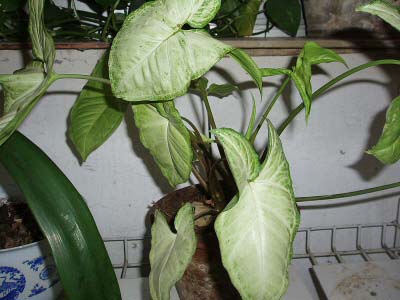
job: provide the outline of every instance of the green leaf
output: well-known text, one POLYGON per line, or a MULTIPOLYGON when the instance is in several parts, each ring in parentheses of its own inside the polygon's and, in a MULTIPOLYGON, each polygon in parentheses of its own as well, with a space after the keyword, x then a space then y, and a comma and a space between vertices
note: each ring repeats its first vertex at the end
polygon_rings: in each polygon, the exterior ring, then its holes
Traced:
MULTIPOLYGON (((288 268, 292 255, 292 246, 299 222, 299 214, 294 197, 289 168, 278 135, 272 125, 269 122, 269 150, 267 159, 263 164, 257 177, 245 185, 239 193, 239 197, 224 210, 217 218, 215 225, 221 251, 223 265, 227 270, 232 282, 240 294, 243 300, 267 300, 280 299, 285 293, 289 282, 288 275, 288 268)), ((235 159, 229 160, 229 156, 240 158, 244 154, 242 148, 236 146, 237 153, 226 152, 230 166, 235 159)))
POLYGON ((4 143, 20 125, 43 95, 54 80, 54 78, 45 76, 42 70, 36 66, 39 64, 36 62, 28 65, 25 69, 18 71, 14 74, 8 75, 0 75, 0 83, 3 87, 4 99, 4 113, 0 120, 0 145, 4 143))
POLYGON ((252 111, 251 118, 246 132, 245 136, 247 140, 251 141, 251 138, 254 130, 256 118, 256 104, 254 96, 252 95, 253 106, 252 111))
POLYGON ((383 163, 386 164, 392 164, 396 162, 400 159, 400 96, 393 100, 386 114, 386 122, 381 136, 377 144, 371 149, 366 153, 373 155, 383 163))
POLYGON ((248 36, 252 35, 255 23, 259 10, 262 0, 245 0, 238 11, 238 16, 233 20, 235 20, 233 24, 239 36, 248 36))
POLYGON ((157 0, 145 4, 128 16, 114 40, 111 51, 109 63, 112 88, 114 95, 128 101, 149 101, 169 100, 186 93, 191 81, 202 76, 227 53, 232 50, 231 46, 226 45, 214 39, 204 30, 182 30, 182 26, 187 23, 193 27, 199 28, 206 25, 215 15, 220 5, 220 0, 171 0, 167 1, 157 0))
POLYGON ((240 49, 233 49, 233 50, 229 52, 229 55, 236 60, 247 73, 252 77, 258 88, 260 92, 261 95, 262 93, 262 78, 260 70, 258 66, 252 58, 244 51, 240 49))
POLYGON ((170 227, 165 217, 160 211, 156 211, 155 216, 155 221, 151 230, 152 236, 150 256, 151 271, 149 278, 150 292, 153 300, 170 300, 170 291, 172 287, 183 275, 192 258, 195 251, 197 242, 194 227, 194 210, 190 203, 186 203, 179 211, 175 219, 175 225, 176 233, 171 232, 170 227))
POLYGON ((46 30, 44 26, 43 15, 43 6, 44 0, 28 0, 30 16, 29 23, 29 31, 32 42, 33 53, 35 60, 29 64, 22 70, 18 71, 11 75, 0 75, 0 83, 3 88, 5 99, 5 107, 3 116, 0 119, 0 145, 4 143, 20 125, 43 95, 51 84, 55 79, 52 70, 55 54, 55 49, 53 41, 50 35, 46 30), (45 65, 47 73, 43 73, 45 65), (41 60, 41 62, 36 61, 41 60))
POLYGON ((269 20, 277 26, 278 28, 292 36, 296 36, 300 24, 301 16, 301 6, 298 0, 268 0, 265 2, 264 9, 266 10, 266 14, 269 20))
POLYGON ((191 171, 193 156, 193 152, 191 147, 190 134, 183 122, 179 113, 175 107, 173 101, 154 104, 144 104, 132 105, 136 125, 140 130, 140 139, 144 146, 149 150, 163 174, 168 180, 172 187, 180 183, 186 182, 189 178, 191 171))
POLYGON ((281 75, 286 75, 290 76, 292 72, 291 70, 278 68, 261 68, 260 70, 262 78, 263 77, 267 77, 281 75))
POLYGON ((217 129, 210 131, 218 137, 219 142, 223 147, 231 170, 237 186, 240 193, 248 183, 258 175, 260 166, 258 156, 250 142, 242 135, 231 129, 227 128, 223 128, 221 129, 217 129))
POLYGON ((312 71, 311 66, 317 64, 335 62, 340 62, 346 65, 345 60, 337 54, 334 51, 320 47, 317 43, 313 42, 307 42, 304 47, 299 56, 297 60, 296 65, 292 73, 291 72, 291 77, 295 84, 300 94, 305 106, 306 112, 306 119, 308 120, 310 113, 311 109, 312 95, 312 87, 311 83, 312 71))
POLYGON ((368 3, 360 6, 355 10, 357 11, 369 13, 378 16, 398 30, 400 31, 400 8, 387 1, 381 0, 375 0, 368 3))
POLYGON ((218 96, 216 97, 222 98, 226 97, 232 94, 233 92, 238 90, 238 87, 234 85, 230 84, 211 84, 207 91, 209 95, 218 96))
MULTIPOLYGON (((84 162, 92 152, 106 141, 122 122, 126 108, 126 104, 113 97, 110 87, 103 83, 95 81, 89 81, 84 87, 72 109, 71 114, 71 123, 69 131, 71 140, 80 154, 84 162)), ((92 73, 94 77, 108 78, 108 69, 107 65, 108 57, 108 53, 105 53, 95 67, 92 73)))
POLYGON ((52 72, 53 65, 55 57, 55 47, 54 42, 51 35, 47 30, 45 26, 44 19, 44 6, 45 0, 28 0, 29 16, 29 32, 32 43, 32 50, 34 58, 43 62, 46 66, 46 70, 48 74, 52 72))
POLYGON ((83 198, 61 171, 41 150, 21 134, 16 133, 11 136, 9 140, 0 147, 0 161, 14 179, 24 194, 30 208, 50 245, 63 286, 69 299, 82 300, 94 299, 101 300, 117 300, 121 299, 117 280, 105 247, 92 216, 83 198))

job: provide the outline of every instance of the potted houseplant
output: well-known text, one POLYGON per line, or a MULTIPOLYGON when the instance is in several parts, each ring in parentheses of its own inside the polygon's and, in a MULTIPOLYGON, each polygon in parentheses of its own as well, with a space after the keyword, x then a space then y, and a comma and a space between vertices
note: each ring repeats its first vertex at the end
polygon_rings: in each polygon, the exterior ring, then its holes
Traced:
POLYGON ((0 251, 0 294, 2 299, 13 300, 27 299, 56 300, 62 291, 61 278, 66 295, 79 299, 87 299, 93 297, 101 299, 120 299, 118 284, 110 260, 95 223, 83 198, 76 190, 68 179, 48 157, 45 153, 20 133, 16 132, 0 147, 0 162, 18 185, 24 194, 27 203, 38 223, 26 211, 26 204, 22 209, 18 208, 26 203, 6 205, 2 207, 1 224, 1 236, 2 246, 7 248, 0 251), (96 285, 101 284, 103 288, 96 285))
MULTIPOLYGON (((169 299, 170 288, 181 279, 196 252, 196 225, 200 242, 198 253, 208 246, 208 234, 215 227, 223 265, 229 276, 220 274, 222 278, 230 278, 235 288, 229 296, 233 299, 239 295, 244 299, 278 299, 284 294, 288 284, 287 270, 292 254, 292 246, 300 216, 295 202, 309 199, 295 199, 289 168, 279 136, 298 113, 305 109, 307 119, 310 114, 313 100, 341 80, 363 69, 382 64, 400 64, 399 60, 386 60, 374 61, 354 68, 333 79, 313 93, 311 83, 311 65, 333 62, 346 63, 339 55, 312 42, 306 44, 293 69, 261 68, 244 52, 214 39, 201 29, 213 19, 220 6, 219 0, 206 1, 160 0, 147 3, 127 17, 121 29, 114 40, 110 53, 104 56, 96 66, 91 76, 78 74, 58 74, 53 70, 54 56, 54 45, 42 22, 43 0, 30 2, 31 18, 30 31, 35 62, 17 74, 0 78, 6 97, 5 115, 0 119, 0 143, 4 143, 18 127, 54 81, 62 79, 89 79, 71 111, 70 137, 83 160, 110 136, 122 120, 126 109, 132 109, 143 145, 149 149, 161 171, 172 186, 187 181, 191 172, 198 178, 200 188, 188 190, 199 202, 188 199, 172 201, 163 198, 156 206, 152 236, 150 288, 153 299, 169 299), (261 92, 263 77, 283 75, 287 78, 259 121, 255 119, 256 109, 254 104, 251 121, 244 134, 228 128, 217 128, 207 95, 214 94, 222 97, 237 89, 230 85, 210 85, 203 75, 224 55, 230 55, 249 73, 261 92), (186 93, 189 89, 200 95, 207 112, 211 132, 202 132, 189 120, 182 118, 175 107, 173 99, 186 93), (291 113, 277 130, 268 119, 268 115, 290 80, 294 82, 304 103, 291 113), (269 138, 267 149, 258 155, 253 144, 262 125, 268 124, 269 138), (183 29, 187 24, 193 29, 183 29)), ((370 152, 387 164, 399 160, 398 137, 398 99, 395 99, 388 112, 387 123, 381 140, 370 152)), ((182 296, 195 279, 186 273, 186 280, 179 283, 182 296)), ((384 186, 354 193, 358 194, 397 187, 399 182, 384 186)), ((213 287, 220 283, 205 281, 213 287)), ((217 241, 212 234, 210 240, 217 241)))

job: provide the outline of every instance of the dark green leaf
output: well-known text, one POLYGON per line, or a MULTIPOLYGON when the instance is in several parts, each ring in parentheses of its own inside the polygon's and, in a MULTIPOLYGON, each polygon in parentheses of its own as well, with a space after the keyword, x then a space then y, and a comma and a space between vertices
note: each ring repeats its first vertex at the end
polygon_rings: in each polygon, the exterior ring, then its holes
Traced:
POLYGON ((80 300, 94 299, 99 300, 120 300, 121 298, 117 280, 105 247, 92 216, 83 198, 61 171, 41 150, 21 134, 15 133, 9 140, 0 147, 0 161, 14 179, 24 194, 30 208, 50 245, 63 286, 69 299, 80 300))
MULTIPOLYGON (((71 140, 80 154, 84 161, 91 153, 105 142, 118 127, 122 121, 126 108, 126 103, 118 100, 112 94, 110 86, 100 82, 94 81, 89 81, 85 86, 79 96, 71 111, 71 126, 69 132, 71 140)), ((108 56, 108 52, 106 52, 96 65, 92 73, 94 77, 108 78, 108 70, 107 66, 108 56)))
POLYGON ((265 11, 266 9, 266 14, 269 20, 280 29, 285 32, 292 36, 296 36, 300 24, 301 16, 301 6, 298 0, 267 0, 264 6, 265 11))
POLYGON ((246 0, 242 5, 238 11, 238 15, 239 16, 235 17, 234 26, 239 36, 248 36, 252 35, 255 23, 259 10, 261 4, 261 0, 246 0))
POLYGON ((232 94, 233 92, 238 90, 238 87, 230 84, 211 84, 207 91, 209 95, 213 95, 218 97, 221 98, 226 97, 232 94))
POLYGON ((400 96, 394 99, 387 111, 386 118, 386 122, 381 136, 377 144, 370 150, 366 152, 374 156, 378 159, 385 164, 392 164, 396 162, 400 159, 400 96))

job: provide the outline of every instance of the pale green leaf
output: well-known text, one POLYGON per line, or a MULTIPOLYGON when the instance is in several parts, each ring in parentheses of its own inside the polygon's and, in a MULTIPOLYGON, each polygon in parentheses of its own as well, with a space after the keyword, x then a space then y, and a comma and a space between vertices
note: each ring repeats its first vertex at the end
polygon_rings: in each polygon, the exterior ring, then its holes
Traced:
POLYGON ((193 152, 191 146, 190 135, 172 101, 154 104, 144 104, 132 105, 136 125, 140 131, 140 139, 143 144, 151 153, 163 174, 168 180, 172 187, 180 183, 186 182, 189 178, 191 171, 193 156, 193 152))
POLYGON ((155 221, 151 229, 152 235, 150 258, 151 271, 149 278, 150 292, 153 300, 170 300, 170 290, 174 285, 183 275, 192 258, 195 251, 197 242, 194 227, 194 210, 190 203, 186 203, 179 211, 174 222, 176 233, 171 232, 170 227, 165 217, 160 211, 156 211, 155 216, 155 221))
POLYGON ((234 85, 230 84, 211 84, 207 90, 208 94, 211 95, 216 96, 220 98, 222 98, 226 97, 230 95, 234 92, 238 90, 238 87, 234 85))
POLYGON ((35 72, 32 64, 27 67, 25 71, 22 70, 10 75, 0 75, 0 84, 2 85, 4 97, 4 111, 3 115, 0 119, 0 145, 4 143, 19 126, 37 103, 50 85, 53 79, 45 77, 44 73, 39 71, 35 72))
POLYGON ((400 96, 394 99, 387 111, 386 118, 386 122, 381 136, 378 142, 371 150, 366 152, 373 155, 382 162, 386 164, 392 164, 396 162, 400 159, 400 96))
POLYGON ((260 7, 262 0, 245 0, 238 11, 238 16, 235 17, 233 24, 239 36, 248 36, 252 35, 255 23, 260 7))
POLYGON ((400 31, 400 8, 394 5, 388 1, 380 0, 375 0, 360 6, 355 10, 357 11, 366 12, 377 16, 381 18, 388 23, 400 31))
MULTIPOLYGON (((253 180, 247 183, 232 204, 218 216, 215 225, 221 251, 223 264, 227 270, 232 282, 240 294, 243 300, 271 300, 280 299, 285 293, 289 282, 288 275, 288 269, 292 254, 292 246, 299 222, 299 214, 294 197, 289 168, 278 135, 272 125, 269 122, 269 148, 267 160, 263 163, 259 175, 253 180)), ((233 153, 227 152, 228 158, 233 153)), ((230 166, 232 161, 228 160, 230 166)))
POLYGON ((52 70, 55 57, 55 47, 54 42, 51 35, 47 30, 45 26, 44 19, 44 10, 45 0, 28 0, 29 16, 29 31, 32 43, 32 50, 34 58, 39 60, 45 63, 47 73, 50 73, 52 70))
POLYGON ((260 92, 261 95, 262 93, 262 77, 261 72, 258 66, 252 58, 244 51, 240 49, 233 49, 229 54, 231 57, 235 59, 248 74, 252 77, 258 88, 260 92))
MULTIPOLYGON (((91 153, 106 141, 122 122, 126 107, 126 103, 119 101, 113 96, 109 85, 95 81, 89 81, 84 87, 72 109, 70 117, 71 122, 69 130, 70 138, 84 161, 86 160, 90 153, 91 153)), ((95 67, 92 73, 94 77, 108 78, 108 69, 107 64, 108 56, 106 52, 95 67)))
POLYGON ((247 130, 245 136, 247 140, 251 141, 252 134, 255 126, 256 116, 256 104, 254 96, 252 95, 253 106, 252 110, 251 117, 247 130))
POLYGON ((316 64, 336 62, 340 62, 346 65, 345 60, 337 54, 334 51, 320 47, 317 43, 313 42, 307 42, 298 57, 295 68, 291 74, 292 79, 295 84, 304 103, 306 111, 306 119, 308 119, 311 110, 312 94, 312 87, 311 83, 312 71, 311 67, 316 64))
POLYGON ((258 175, 260 165, 258 155, 248 140, 242 135, 231 129, 227 128, 222 128, 210 131, 217 136, 219 142, 223 147, 231 170, 237 186, 240 193, 248 183, 258 175))
POLYGON ((227 53, 233 48, 214 39, 204 30, 182 30, 182 26, 186 23, 193 25, 202 25, 215 15, 220 4, 220 0, 205 0, 201 1, 191 0, 157 0, 145 4, 140 8, 128 16, 113 42, 109 62, 111 83, 114 95, 128 101, 146 101, 169 100, 186 93, 191 81, 200 77, 204 74, 227 53))

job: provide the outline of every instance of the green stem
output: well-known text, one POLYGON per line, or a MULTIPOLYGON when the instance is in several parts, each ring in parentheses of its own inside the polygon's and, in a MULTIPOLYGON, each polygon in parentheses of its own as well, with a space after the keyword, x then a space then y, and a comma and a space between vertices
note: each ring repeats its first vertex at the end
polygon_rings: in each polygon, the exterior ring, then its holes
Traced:
POLYGON ((377 187, 366 189, 350 192, 337 194, 327 195, 316 196, 304 197, 300 197, 296 198, 297 203, 298 202, 306 202, 311 201, 326 200, 342 198, 357 196, 376 192, 400 187, 400 182, 396 182, 398 183, 394 183, 377 187))
POLYGON ((103 29, 102 36, 102 40, 105 41, 107 36, 108 28, 112 19, 112 17, 114 14, 115 9, 118 5, 120 1, 121 0, 117 0, 114 5, 110 8, 110 11, 105 24, 103 29))
POLYGON ((290 81, 290 79, 289 77, 285 79, 285 80, 281 86, 268 106, 262 117, 262 118, 259 123, 251 138, 251 140, 253 143, 257 135, 263 124, 267 118, 273 107, 279 98, 282 94, 286 87, 290 81))
POLYGON ((206 108, 209 121, 209 125, 210 124, 212 129, 217 129, 216 124, 212 111, 208 98, 207 92, 206 91, 202 91, 202 97, 206 108))
POLYGON ((64 79, 82 79, 91 81, 95 81, 110 85, 111 85, 111 83, 109 79, 102 78, 98 77, 94 77, 89 75, 75 74, 55 74, 54 76, 55 80, 64 79))
MULTIPOLYGON (((331 87, 340 81, 353 74, 368 68, 380 65, 400 65, 400 60, 388 59, 384 60, 379 60, 370 62, 356 67, 347 71, 333 79, 324 85, 315 92, 313 94, 311 99, 313 101, 319 96, 325 92, 331 87)), ((293 110, 287 118, 279 128, 278 130, 279 136, 300 112, 305 108, 304 103, 301 103, 297 108, 293 110)))

